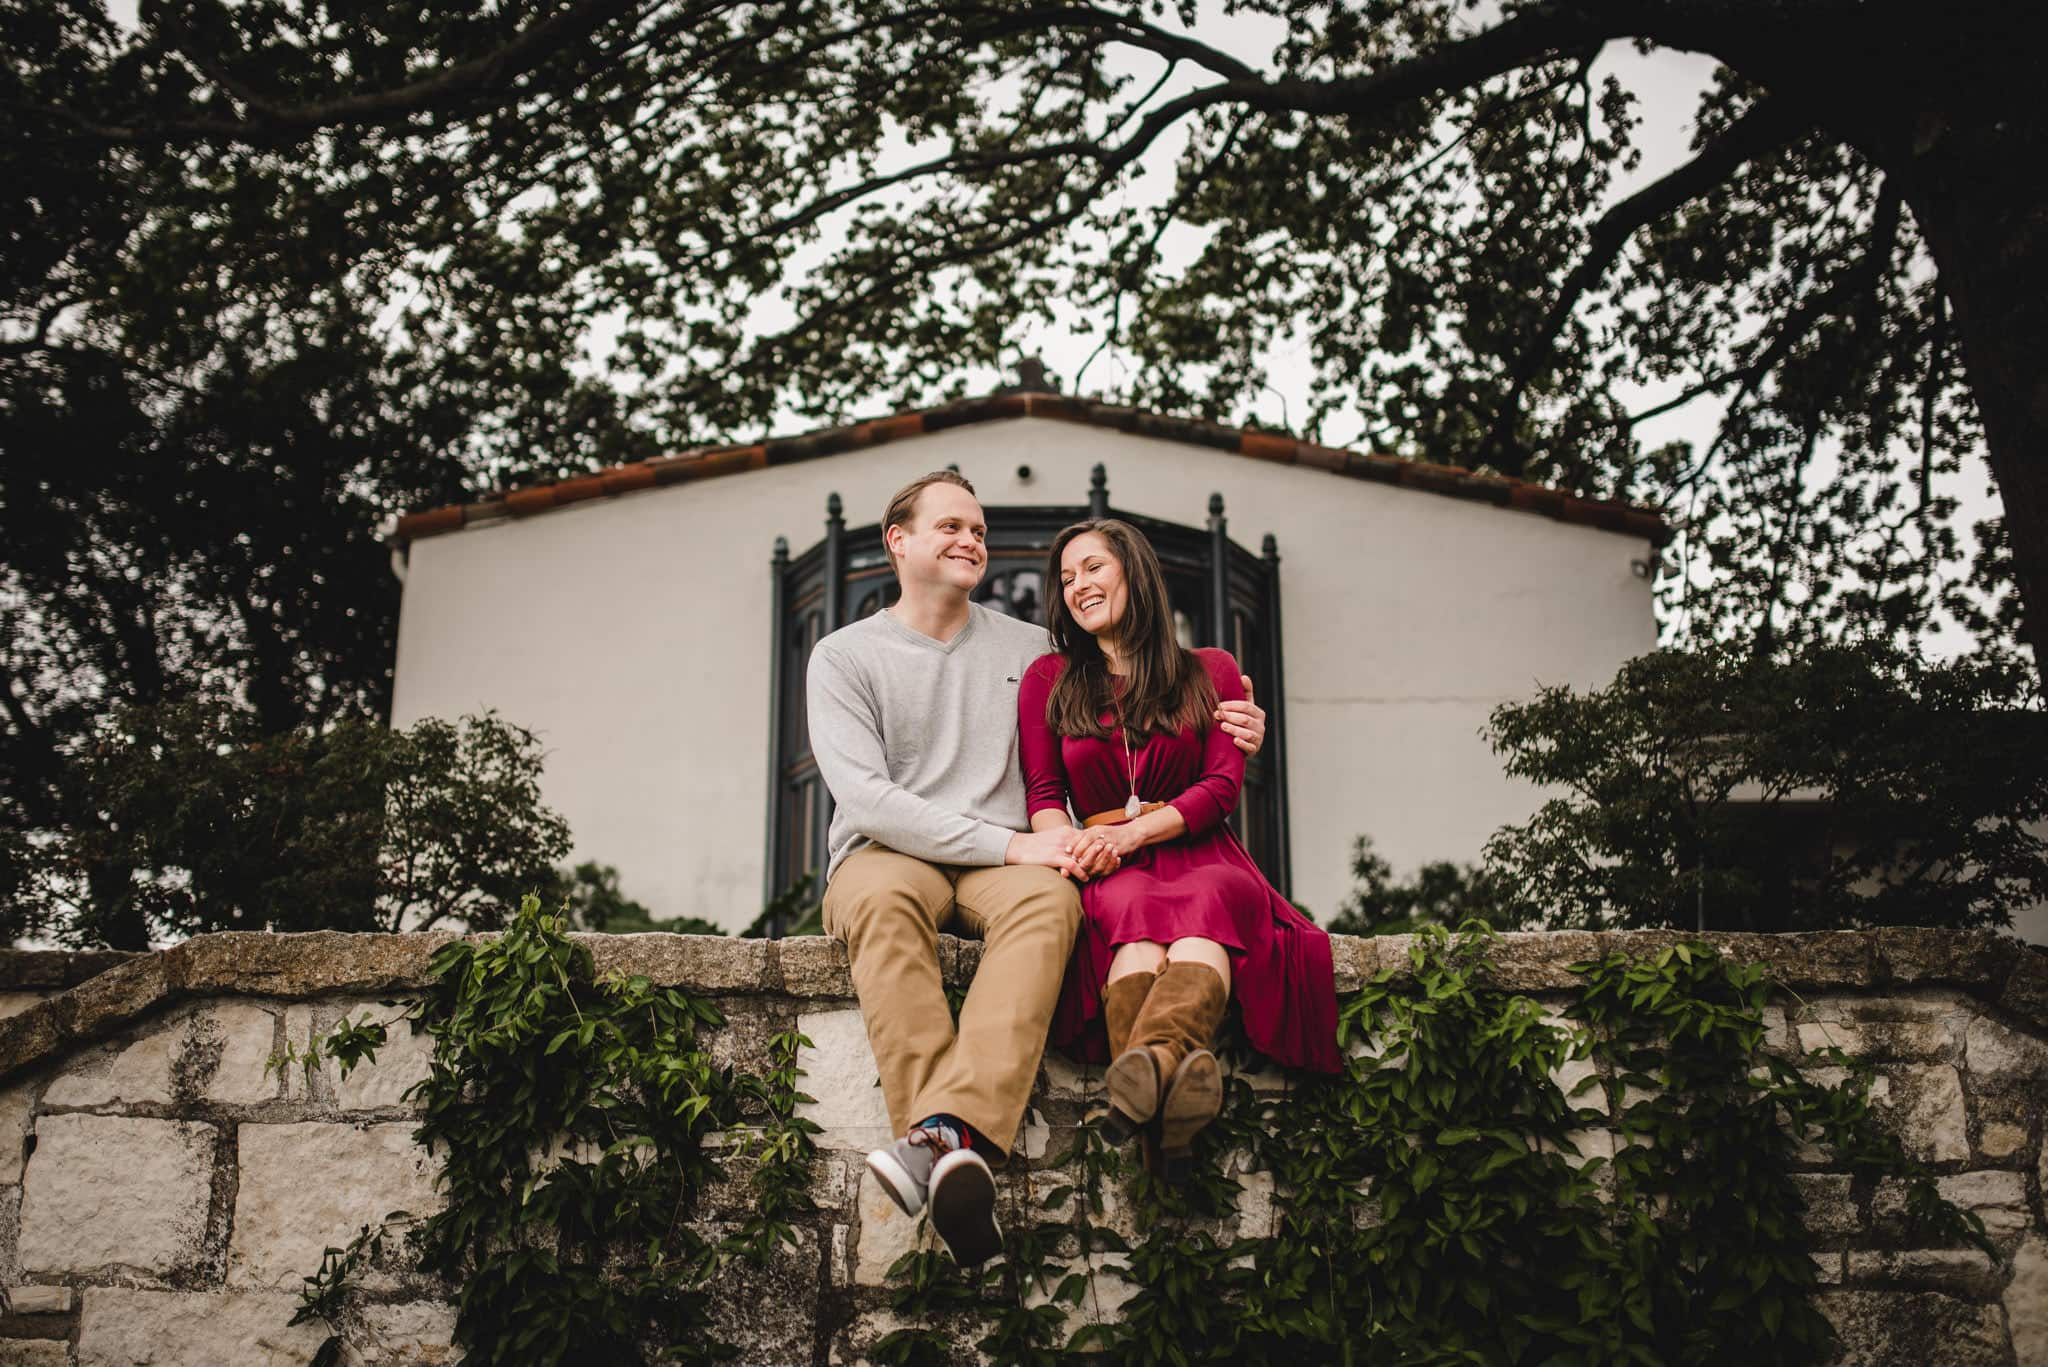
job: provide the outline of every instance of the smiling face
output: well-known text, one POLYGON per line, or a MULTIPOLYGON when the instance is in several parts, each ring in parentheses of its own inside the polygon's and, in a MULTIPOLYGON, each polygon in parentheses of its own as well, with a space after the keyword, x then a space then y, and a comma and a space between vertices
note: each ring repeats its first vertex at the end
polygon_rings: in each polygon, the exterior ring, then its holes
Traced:
POLYGON ((1076 625, 1093 637, 1114 637, 1127 608, 1128 591, 1123 567, 1104 536, 1093 531, 1074 537, 1062 550, 1060 569, 1062 598, 1076 625))
POLYGON ((956 484, 932 483, 918 493, 910 521, 887 528, 887 542, 906 592, 914 585, 954 589, 966 594, 978 585, 987 562, 985 521, 977 498, 956 484))

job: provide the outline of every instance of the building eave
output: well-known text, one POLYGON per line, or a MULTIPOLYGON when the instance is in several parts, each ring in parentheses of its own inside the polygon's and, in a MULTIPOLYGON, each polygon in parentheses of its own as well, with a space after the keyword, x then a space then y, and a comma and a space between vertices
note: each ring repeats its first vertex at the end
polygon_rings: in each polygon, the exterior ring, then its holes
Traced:
POLYGON ((754 444, 709 447, 504 492, 492 498, 411 513, 398 518, 391 539, 396 546, 507 517, 523 518, 588 500, 806 461, 984 422, 1030 417, 1065 421, 1224 451, 1254 460, 1311 467, 1338 476, 1388 484, 1420 492, 1479 501, 1665 545, 1676 533, 1657 509, 1617 501, 1589 498, 1524 480, 1476 473, 1457 467, 1319 445, 1274 432, 1225 425, 1053 393, 1011 391, 754 444))

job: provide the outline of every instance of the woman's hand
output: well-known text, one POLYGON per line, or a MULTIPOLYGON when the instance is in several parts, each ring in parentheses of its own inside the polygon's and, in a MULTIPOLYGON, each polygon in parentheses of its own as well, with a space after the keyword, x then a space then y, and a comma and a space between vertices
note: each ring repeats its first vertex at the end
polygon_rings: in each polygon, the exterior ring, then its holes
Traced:
POLYGON ((1118 866, 1126 857, 1150 842, 1134 822, 1085 828, 1076 836, 1075 856, 1086 867, 1090 866, 1085 860, 1106 856, 1113 861, 1111 868, 1118 866))
POLYGON ((1088 878, 1098 877, 1115 871, 1121 864, 1121 855, 1111 841, 1097 837, 1099 832, 1112 828, 1090 828, 1076 832, 1070 855, 1088 878))

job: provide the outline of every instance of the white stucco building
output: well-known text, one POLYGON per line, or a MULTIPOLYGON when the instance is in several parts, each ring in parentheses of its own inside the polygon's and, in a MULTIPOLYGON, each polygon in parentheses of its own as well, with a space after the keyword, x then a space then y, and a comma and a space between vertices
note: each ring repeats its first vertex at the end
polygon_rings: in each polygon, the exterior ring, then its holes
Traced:
POLYGON ((820 810, 801 729, 802 656, 818 631, 876 608, 890 583, 875 527, 890 495, 909 479, 951 464, 974 482, 992 524, 989 590, 1031 612, 1050 531, 1096 504, 1139 518, 1161 546, 1193 643, 1211 643, 1219 619, 1255 677, 1275 727, 1245 837, 1294 898, 1327 919, 1348 889, 1352 838, 1366 832, 1400 872, 1430 858, 1474 859, 1491 831, 1532 811, 1534 791, 1506 778, 1479 732, 1491 708, 1549 683, 1594 687, 1656 643, 1649 576, 1666 529, 1654 513, 1523 484, 1035 391, 1004 394, 786 440, 696 452, 402 518, 396 534, 404 580, 393 725, 490 709, 541 734, 548 751, 544 795, 571 822, 577 856, 618 866, 623 889, 662 917, 696 914, 736 929, 754 918, 768 890, 811 858, 820 810), (1212 495, 1227 522, 1220 583, 1212 495), (845 530, 826 534, 830 495, 842 499, 845 530))

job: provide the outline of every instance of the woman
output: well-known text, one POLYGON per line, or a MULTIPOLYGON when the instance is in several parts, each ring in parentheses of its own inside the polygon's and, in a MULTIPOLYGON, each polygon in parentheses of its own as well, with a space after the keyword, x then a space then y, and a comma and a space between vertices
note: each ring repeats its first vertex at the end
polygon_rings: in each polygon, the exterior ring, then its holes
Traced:
POLYGON ((1068 804, 1085 819, 1073 852, 1090 879, 1082 885, 1083 919, 1053 1025, 1053 1041, 1087 1059, 1110 1059, 1107 1082, 1112 1109, 1126 1131, 1158 1119, 1160 1145, 1169 1161, 1186 1158, 1193 1137, 1221 1109, 1221 1074, 1209 1047, 1234 992, 1251 1044, 1283 1065, 1337 1071, 1334 987, 1329 939, 1270 886, 1224 822, 1238 802, 1245 756, 1210 720, 1217 701, 1243 697, 1238 664, 1223 650, 1188 651, 1177 644, 1160 563, 1143 536, 1121 520, 1093 519, 1067 528, 1054 540, 1047 573, 1049 630, 1055 650, 1029 667, 1020 687, 1020 750, 1034 831, 1071 825, 1068 804))

